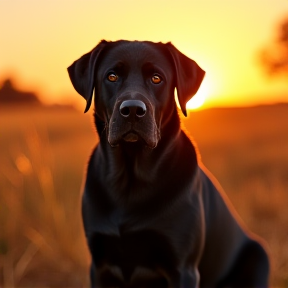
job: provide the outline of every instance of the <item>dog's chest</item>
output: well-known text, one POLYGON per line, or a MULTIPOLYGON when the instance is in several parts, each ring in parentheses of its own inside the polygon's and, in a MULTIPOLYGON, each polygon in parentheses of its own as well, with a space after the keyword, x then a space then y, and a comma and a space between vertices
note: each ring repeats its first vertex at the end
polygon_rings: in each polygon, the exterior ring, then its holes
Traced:
POLYGON ((187 225, 179 225, 179 219, 187 216, 192 220, 192 215, 189 216, 191 209, 178 209, 178 214, 173 213, 173 217, 163 211, 155 216, 149 214, 149 207, 147 207, 147 215, 139 218, 139 214, 128 215, 115 211, 109 215, 102 215, 94 218, 94 232, 88 236, 89 244, 98 276, 99 280, 104 274, 110 279, 122 280, 126 283, 136 281, 141 281, 141 279, 151 279, 151 281, 160 281, 155 287, 167 287, 163 283, 170 282, 171 275, 176 275, 189 255, 191 239, 193 236, 193 229, 188 229, 187 225))

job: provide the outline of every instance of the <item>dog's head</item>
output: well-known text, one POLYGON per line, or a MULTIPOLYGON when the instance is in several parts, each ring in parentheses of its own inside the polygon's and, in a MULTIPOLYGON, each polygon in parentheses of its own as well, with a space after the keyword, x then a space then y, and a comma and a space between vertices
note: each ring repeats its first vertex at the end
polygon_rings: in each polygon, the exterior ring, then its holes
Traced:
POLYGON ((161 136, 161 129, 169 119, 176 108, 174 100, 174 89, 176 88, 182 112, 186 117, 186 104, 199 88, 205 73, 197 64, 179 51, 170 43, 165 44, 161 43, 130 41, 120 41, 112 42, 101 41, 94 49, 77 60, 68 68, 70 79, 76 91, 86 99, 87 103, 85 112, 89 110, 95 88, 95 97, 96 117, 108 127, 108 141, 112 147, 122 142, 134 142, 143 141, 148 147, 155 148, 161 136))

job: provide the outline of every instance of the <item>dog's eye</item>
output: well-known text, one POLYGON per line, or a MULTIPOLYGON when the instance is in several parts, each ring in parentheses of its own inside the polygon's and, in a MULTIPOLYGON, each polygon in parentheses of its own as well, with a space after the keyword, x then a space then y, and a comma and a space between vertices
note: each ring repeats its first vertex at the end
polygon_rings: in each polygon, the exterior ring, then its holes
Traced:
POLYGON ((118 80, 118 76, 116 74, 112 73, 110 73, 107 77, 107 79, 111 82, 116 82, 118 80))
POLYGON ((155 84, 160 84, 158 83, 162 82, 162 80, 160 76, 156 74, 151 77, 151 81, 155 84))

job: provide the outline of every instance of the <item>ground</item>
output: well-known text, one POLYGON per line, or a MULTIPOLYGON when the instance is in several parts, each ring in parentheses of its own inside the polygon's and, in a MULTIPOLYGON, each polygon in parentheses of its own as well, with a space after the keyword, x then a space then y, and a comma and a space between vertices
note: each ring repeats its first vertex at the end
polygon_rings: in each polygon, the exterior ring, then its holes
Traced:
MULTIPOLYGON (((1 137, 0 164, 0 227, 0 287, 88 287, 88 267, 90 260, 84 237, 80 215, 80 202, 82 181, 85 174, 87 160, 93 147, 98 140, 92 122, 92 113, 84 115, 73 109, 50 109, 38 108, 34 110, 27 108, 1 106, 0 111, 0 133, 1 137)), ((190 113, 190 117, 182 120, 184 127, 197 144, 199 156, 204 164, 218 180, 245 224, 252 231, 263 239, 271 259, 271 287, 288 287, 288 208, 288 105, 280 105, 243 108, 210 109, 190 113)))

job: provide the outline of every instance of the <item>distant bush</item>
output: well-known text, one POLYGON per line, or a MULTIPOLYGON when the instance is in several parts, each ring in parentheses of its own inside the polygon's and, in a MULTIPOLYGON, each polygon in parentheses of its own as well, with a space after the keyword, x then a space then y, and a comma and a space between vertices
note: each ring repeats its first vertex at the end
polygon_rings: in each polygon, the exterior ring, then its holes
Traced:
POLYGON ((25 104, 42 105, 42 104, 34 92, 26 92, 17 90, 14 86, 11 79, 6 79, 1 86, 2 86, 0 90, 0 103, 5 104, 25 104))

